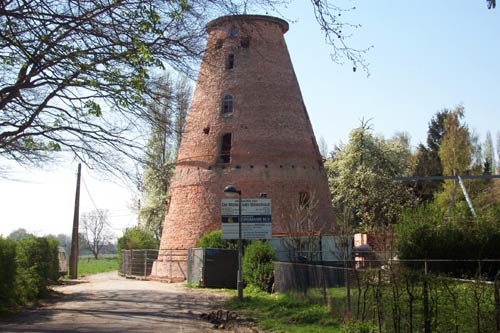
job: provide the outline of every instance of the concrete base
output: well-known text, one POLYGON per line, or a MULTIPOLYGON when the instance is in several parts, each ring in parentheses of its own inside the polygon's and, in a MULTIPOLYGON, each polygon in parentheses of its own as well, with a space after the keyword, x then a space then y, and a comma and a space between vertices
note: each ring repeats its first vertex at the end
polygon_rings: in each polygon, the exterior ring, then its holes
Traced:
POLYGON ((187 256, 182 257, 176 256, 174 257, 170 255, 159 255, 158 259, 153 263, 151 274, 148 278, 154 280, 159 280, 169 282, 181 282, 187 280, 187 256))

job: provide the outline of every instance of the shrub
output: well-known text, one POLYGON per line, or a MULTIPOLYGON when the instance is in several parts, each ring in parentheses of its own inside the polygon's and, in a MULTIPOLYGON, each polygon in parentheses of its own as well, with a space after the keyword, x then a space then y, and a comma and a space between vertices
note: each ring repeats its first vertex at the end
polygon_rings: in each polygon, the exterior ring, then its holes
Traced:
POLYGON ((6 311, 11 305, 15 304, 16 295, 15 291, 16 271, 16 246, 14 241, 0 237, 0 313, 6 311))
POLYGON ((16 251, 17 275, 16 285, 19 299, 23 302, 35 300, 46 295, 48 291, 47 287, 59 278, 58 255, 57 241, 45 238, 33 237, 27 237, 17 242, 16 251))
POLYGON ((209 248, 230 249, 237 249, 237 244, 233 242, 226 240, 222 239, 222 230, 216 230, 205 234, 201 237, 199 239, 196 246, 199 248, 209 248))
POLYGON ((264 242, 260 241, 256 241, 251 243, 246 247, 243 259, 243 272, 245 281, 258 287, 262 290, 269 292, 271 291, 274 280, 273 271, 273 262, 276 258, 274 250, 271 246, 264 242))
POLYGON ((124 233, 122 237, 118 238, 117 250, 118 252, 118 261, 119 267, 121 264, 121 250, 140 249, 158 249, 159 243, 155 237, 153 232, 139 227, 134 227, 132 228, 127 228, 124 233))
POLYGON ((118 239, 118 252, 124 249, 158 249, 159 243, 156 239, 152 231, 151 231, 137 227, 132 228, 127 228, 124 233, 123 236, 118 239))
MULTIPOLYGON (((496 221, 487 221, 478 219, 472 222, 464 220, 445 220, 441 213, 429 207, 424 207, 412 212, 406 212, 401 222, 396 228, 397 236, 397 248, 400 259, 434 259, 455 260, 446 262, 428 262, 428 267, 431 271, 451 274, 458 277, 477 275, 479 266, 477 260, 486 259, 500 259, 500 249, 498 245, 500 241, 500 224, 496 221)), ((481 273, 494 277, 500 268, 498 263, 486 262, 481 264, 481 273)))

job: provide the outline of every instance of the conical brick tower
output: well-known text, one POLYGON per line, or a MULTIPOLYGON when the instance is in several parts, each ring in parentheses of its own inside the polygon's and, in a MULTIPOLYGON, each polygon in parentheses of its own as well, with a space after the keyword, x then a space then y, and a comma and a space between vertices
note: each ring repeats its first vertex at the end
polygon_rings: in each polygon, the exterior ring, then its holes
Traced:
POLYGON ((170 250, 184 250, 195 246, 198 238, 207 232, 221 228, 221 201, 225 185, 234 184, 241 190, 243 198, 257 198, 264 192, 272 202, 272 227, 273 237, 286 234, 291 211, 301 201, 307 200, 313 193, 318 200, 318 206, 315 213, 320 225, 334 225, 335 219, 331 206, 326 174, 309 118, 305 107, 284 38, 289 26, 286 21, 274 17, 250 15, 239 15, 222 17, 210 22, 206 29, 209 35, 192 102, 179 150, 175 173, 172 179, 168 198, 167 211, 160 248, 160 254, 153 270, 153 276, 158 278, 183 279, 186 271, 182 255, 176 259, 170 250))

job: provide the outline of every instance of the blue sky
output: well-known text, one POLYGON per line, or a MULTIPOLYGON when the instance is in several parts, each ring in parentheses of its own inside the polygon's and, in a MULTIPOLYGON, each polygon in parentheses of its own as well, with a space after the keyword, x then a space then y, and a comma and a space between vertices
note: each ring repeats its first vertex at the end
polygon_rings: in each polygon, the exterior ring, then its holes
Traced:
POLYGON ((309 1, 296 1, 287 17, 300 20, 291 26, 286 38, 295 69, 317 138, 323 135, 329 146, 347 140, 349 131, 360 124, 360 119, 371 119, 375 132, 390 138, 396 131, 407 131, 410 135, 414 146, 425 140, 428 122, 435 113, 443 108, 452 108, 458 104, 463 104, 466 111, 465 121, 483 137, 488 129, 494 135, 500 128, 498 120, 500 115, 500 10, 487 10, 485 1, 410 1, 345 1, 355 5, 357 9, 343 16, 347 21, 362 25, 351 39, 353 47, 360 48, 374 46, 366 55, 371 75, 368 79, 362 71, 353 72, 350 64, 339 66, 331 61, 328 47, 324 42, 319 28, 315 25, 309 1))
MULTIPOLYGON (((500 9, 487 10, 485 0, 403 1, 376 0, 338 1, 358 9, 342 16, 346 21, 363 26, 353 32, 352 46, 359 48, 374 46, 365 56, 370 65, 370 78, 361 69, 353 73, 351 64, 338 65, 332 62, 329 55, 330 51, 314 19, 310 1, 296 0, 283 14, 286 18, 297 22, 290 24, 290 30, 285 36, 297 76, 317 139, 323 136, 330 148, 342 141, 347 142, 349 131, 359 125, 362 118, 370 120, 376 133, 389 137, 399 130, 410 134, 414 146, 425 140, 428 123, 437 110, 463 104, 466 111, 466 121, 471 129, 475 129, 483 141, 487 129, 495 136, 500 127, 500 9)), ((18 169, 14 176, 26 181, 21 183, 0 179, 0 234, 7 235, 20 226, 39 235, 63 233, 70 234, 73 210, 76 163, 68 161, 59 168, 43 171, 18 169)), ((83 174, 90 194, 82 187, 82 213, 94 208, 91 197, 98 207, 110 210, 110 220, 117 236, 124 227, 135 225, 136 217, 128 207, 132 199, 132 191, 128 188, 96 180, 94 171, 83 168, 83 174)))

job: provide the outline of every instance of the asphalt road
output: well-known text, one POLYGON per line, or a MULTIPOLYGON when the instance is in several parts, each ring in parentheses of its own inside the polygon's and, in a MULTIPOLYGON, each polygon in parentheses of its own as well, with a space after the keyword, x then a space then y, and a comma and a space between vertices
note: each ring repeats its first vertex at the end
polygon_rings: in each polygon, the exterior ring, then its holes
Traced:
POLYGON ((156 332, 196 333, 203 332, 255 332, 256 330, 235 323, 232 329, 214 329, 212 324, 200 318, 200 314, 219 309, 226 295, 224 293, 185 288, 182 284, 170 284, 153 281, 141 281, 122 278, 115 272, 92 275, 81 281, 71 281, 66 284, 53 288, 61 294, 53 301, 39 308, 22 312, 10 318, 0 320, 0 332, 48 332, 52 333, 61 332, 156 332))

